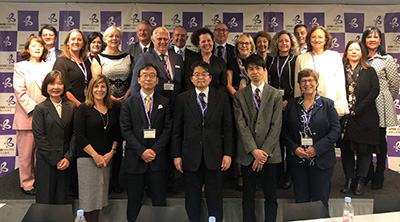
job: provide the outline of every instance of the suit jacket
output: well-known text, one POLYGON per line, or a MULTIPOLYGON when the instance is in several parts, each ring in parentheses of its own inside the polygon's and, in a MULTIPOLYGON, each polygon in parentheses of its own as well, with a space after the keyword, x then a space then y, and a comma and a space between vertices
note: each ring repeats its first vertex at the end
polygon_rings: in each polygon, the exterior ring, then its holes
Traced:
POLYGON ((189 90, 178 95, 174 113, 173 123, 172 146, 172 158, 182 157, 183 170, 194 172, 198 170, 203 159, 208 170, 217 170, 221 168, 222 159, 224 155, 234 156, 232 118, 231 109, 227 93, 222 93, 212 88, 209 88, 208 103, 205 118, 203 123, 200 107, 197 101, 195 89, 189 90))
MULTIPOLYGON (((211 81, 209 86, 222 92, 227 92, 227 72, 226 65, 224 62, 224 60, 215 56, 211 56, 209 64, 211 68, 210 72, 212 75, 212 81, 211 81)), ((194 86, 190 78, 192 74, 191 66, 194 62, 203 60, 202 56, 200 53, 196 53, 185 61, 186 66, 185 67, 185 71, 184 84, 185 90, 194 89, 194 86)))
POLYGON ((144 139, 143 129, 148 129, 148 122, 140 93, 136 93, 124 100, 121 110, 120 119, 121 132, 126 142, 125 157, 125 172, 133 174, 145 173, 149 167, 154 171, 164 170, 166 165, 167 151, 167 146, 169 142, 172 128, 172 120, 170 107, 168 99, 157 93, 154 93, 153 98, 153 108, 151 114, 150 113, 151 128, 156 130, 156 139, 144 139), (147 149, 150 148, 156 152, 156 157, 152 162, 147 163, 141 158, 141 154, 147 149))
POLYGON ((42 80, 44 79, 44 75, 52 70, 52 65, 48 62, 44 62, 35 65, 32 61, 27 61, 17 62, 14 66, 13 85, 16 99, 17 99, 13 124, 13 130, 32 130, 32 112, 37 104, 43 101, 46 97, 42 96, 41 90, 42 80))
POLYGON ((55 51, 56 55, 56 59, 57 58, 61 55, 63 51, 61 50, 56 48, 55 51))
MULTIPOLYGON (((225 60, 224 58, 224 60, 226 64, 233 59, 233 61, 235 56, 234 53, 234 46, 230 44, 227 43, 226 46, 227 59, 225 60)), ((217 49, 214 43, 213 55, 216 55, 217 51, 217 49)))
MULTIPOLYGON (((340 128, 338 116, 332 100, 321 96, 319 103, 318 101, 313 109, 311 118, 309 124, 311 128, 312 132, 313 146, 317 153, 315 160, 317 167, 323 170, 329 169, 335 165, 336 161, 334 146, 334 144, 340 136, 340 128)), ((299 97, 296 98, 289 100, 284 112, 285 117, 283 127, 283 131, 282 135, 285 142, 287 154, 287 159, 288 163, 296 166, 297 162, 300 159, 293 153, 301 144, 301 137, 299 133, 302 125, 301 119, 302 113, 302 109, 298 102, 299 97)))
POLYGON ((62 114, 60 118, 53 104, 48 97, 46 100, 35 107, 33 114, 32 129, 37 148, 37 159, 43 159, 51 166, 55 166, 61 159, 66 158, 70 163, 74 160, 76 152, 75 137, 73 134, 74 125, 73 125, 76 106, 73 102, 63 99, 62 104, 62 114))
POLYGON ((281 156, 279 140, 282 122, 282 98, 281 93, 270 85, 265 84, 263 90, 261 102, 257 120, 255 113, 255 106, 252 93, 251 85, 248 86, 238 91, 234 95, 234 111, 238 135, 237 138, 237 157, 236 161, 240 164, 246 166, 250 165, 254 159, 251 151, 255 149, 260 149, 266 152, 269 156, 266 163, 277 163, 281 162, 281 156))
POLYGON ((153 48, 148 52, 140 54, 139 58, 136 63, 133 72, 131 86, 131 90, 132 94, 138 93, 140 89, 140 85, 139 85, 137 80, 138 74, 138 69, 145 64, 150 63, 158 67, 159 71, 159 82, 156 86, 154 90, 170 100, 173 105, 177 96, 181 90, 182 79, 184 67, 184 65, 182 57, 174 52, 168 52, 169 56, 168 56, 173 74, 174 91, 167 91, 163 89, 163 85, 168 82, 168 77, 167 79, 168 74, 164 68, 161 60, 157 53, 153 48))
MULTIPOLYGON (((133 56, 134 60, 137 61, 139 57, 139 56, 142 52, 141 51, 140 43, 138 42, 128 46, 125 50, 125 52, 133 56)), ((154 48, 153 42, 150 42, 150 46, 148 50, 149 51, 154 48)))

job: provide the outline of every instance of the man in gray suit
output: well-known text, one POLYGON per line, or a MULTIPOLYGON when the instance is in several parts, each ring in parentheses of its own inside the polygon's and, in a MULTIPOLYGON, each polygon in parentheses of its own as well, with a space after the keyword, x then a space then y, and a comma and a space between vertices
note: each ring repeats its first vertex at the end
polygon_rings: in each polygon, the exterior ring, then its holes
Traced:
POLYGON ((237 156, 236 160, 241 166, 243 178, 243 222, 256 222, 254 200, 256 189, 256 185, 257 177, 261 177, 265 201, 265 221, 276 221, 277 209, 277 196, 276 192, 277 176, 277 163, 281 162, 281 157, 279 141, 282 119, 282 94, 276 89, 264 82, 263 78, 267 73, 266 65, 262 57, 255 55, 251 55, 246 61, 245 65, 251 84, 235 93, 234 98, 234 111, 237 129, 237 156))
POLYGON ((136 34, 139 41, 138 42, 128 46, 125 50, 125 52, 133 56, 135 61, 137 61, 140 54, 149 51, 154 47, 152 42, 151 40, 152 32, 152 27, 148 20, 143 20, 139 23, 138 27, 137 32, 136 34))

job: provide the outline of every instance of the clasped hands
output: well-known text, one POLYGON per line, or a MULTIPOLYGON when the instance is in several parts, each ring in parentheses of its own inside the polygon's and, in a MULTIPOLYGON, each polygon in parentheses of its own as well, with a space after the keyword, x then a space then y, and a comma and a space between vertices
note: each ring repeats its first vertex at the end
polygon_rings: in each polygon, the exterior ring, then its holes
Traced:
POLYGON ((302 149, 304 148, 298 147, 295 151, 295 153, 299 158, 306 159, 314 157, 317 154, 315 149, 314 147, 310 147, 306 148, 306 150, 302 149))
POLYGON ((112 149, 111 151, 102 156, 102 155, 97 154, 93 156, 93 158, 95 162, 98 167, 106 167, 107 165, 111 160, 113 156, 114 151, 112 149))
POLYGON ((68 160, 65 158, 62 159, 58 162, 56 166, 57 166, 57 170, 64 170, 68 168, 70 164, 68 160))
POLYGON ((146 149, 141 155, 141 157, 146 163, 150 163, 152 161, 156 158, 156 152, 154 150, 150 149, 146 149))
POLYGON ((253 171, 260 172, 263 167, 263 166, 267 161, 269 155, 264 151, 260 149, 255 149, 251 151, 251 152, 255 159, 252 166, 253 171))

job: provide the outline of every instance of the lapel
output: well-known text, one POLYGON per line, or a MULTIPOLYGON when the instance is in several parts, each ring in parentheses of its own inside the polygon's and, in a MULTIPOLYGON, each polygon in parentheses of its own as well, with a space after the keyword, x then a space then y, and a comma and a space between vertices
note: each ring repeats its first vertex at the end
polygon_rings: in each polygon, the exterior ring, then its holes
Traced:
POLYGON ((66 100, 63 100, 62 105, 62 113, 61 118, 63 126, 67 125, 66 124, 66 122, 70 117, 71 114, 72 116, 72 110, 73 112, 72 105, 71 103, 67 103, 66 100))
MULTIPOLYGON (((29 75, 34 80, 37 85, 39 89, 41 89, 42 83, 42 76, 37 73, 35 74, 33 74, 29 71, 34 70, 36 71, 36 69, 41 68, 41 69, 45 67, 41 65, 42 66, 35 66, 35 64, 33 62, 29 61, 27 61, 27 67, 29 67, 25 70, 29 75)), ((48 70, 46 69, 45 69, 46 71, 48 70)))
POLYGON ((144 126, 148 127, 148 123, 143 102, 140 92, 134 96, 134 102, 133 107, 137 107, 139 110, 139 119, 141 119, 144 126))
MULTIPOLYGON (((60 127, 63 127, 63 125, 62 121, 57 112, 53 104, 49 98, 47 98, 44 102, 45 105, 50 115, 54 120, 60 127)), ((64 113, 64 109, 62 109, 62 114, 64 113)))
POLYGON ((244 97, 245 101, 248 106, 248 108, 250 115, 253 118, 251 119, 255 119, 255 106, 254 102, 253 97, 251 86, 250 83, 244 90, 244 97))
POLYGON ((165 82, 167 81, 168 77, 167 78, 168 74, 164 68, 163 64, 160 57, 154 49, 150 49, 152 50, 150 51, 152 54, 154 58, 156 63, 155 65, 161 69, 158 71, 162 72, 160 74, 160 78, 164 79, 166 80, 165 82))
POLYGON ((175 77, 175 64, 177 63, 176 59, 177 61, 177 57, 173 54, 175 54, 175 52, 173 49, 172 52, 169 52, 169 56, 168 56, 171 68, 172 74, 174 75, 171 75, 175 77))
POLYGON ((186 102, 187 102, 189 107, 192 112, 195 119, 198 123, 199 124, 201 124, 202 123, 201 114, 202 116, 199 105, 197 102, 197 98, 195 90, 196 89, 192 89, 190 93, 188 93, 188 98, 187 96, 186 102))
POLYGON ((217 105, 217 92, 213 89, 209 87, 208 104, 205 117, 205 124, 210 120, 213 115, 212 115, 214 110, 217 105))
POLYGON ((258 117, 260 117, 260 113, 262 113, 265 108, 267 103, 266 101, 268 101, 270 96, 271 96, 271 92, 270 89, 266 83, 265 82, 263 89, 261 104, 260 106, 259 113, 258 117))
POLYGON ((161 103, 159 102, 159 98, 157 94, 155 93, 157 92, 154 92, 153 97, 153 106, 151 114, 151 125, 154 126, 154 122, 156 118, 158 112, 158 108, 161 103))

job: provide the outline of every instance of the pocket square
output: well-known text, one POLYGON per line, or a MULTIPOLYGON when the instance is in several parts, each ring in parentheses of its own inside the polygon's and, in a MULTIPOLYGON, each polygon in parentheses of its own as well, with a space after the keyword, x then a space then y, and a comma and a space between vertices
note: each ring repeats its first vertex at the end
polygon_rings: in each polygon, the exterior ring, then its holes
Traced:
POLYGON ((175 65, 175 68, 180 69, 180 66, 179 65, 175 65))
POLYGON ((158 107, 158 109, 162 109, 163 108, 162 104, 159 104, 158 107))

